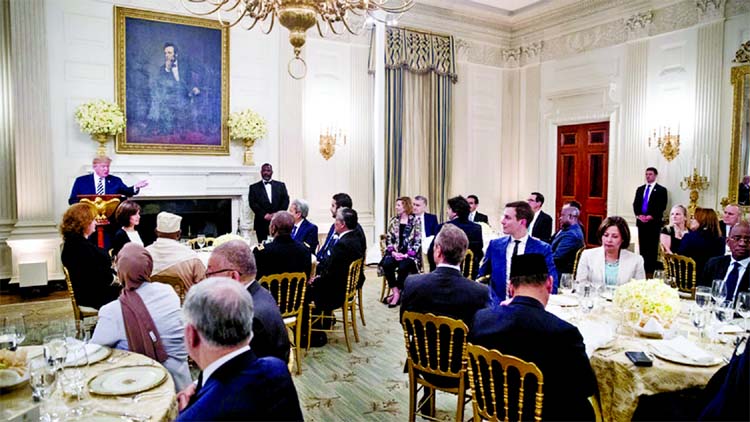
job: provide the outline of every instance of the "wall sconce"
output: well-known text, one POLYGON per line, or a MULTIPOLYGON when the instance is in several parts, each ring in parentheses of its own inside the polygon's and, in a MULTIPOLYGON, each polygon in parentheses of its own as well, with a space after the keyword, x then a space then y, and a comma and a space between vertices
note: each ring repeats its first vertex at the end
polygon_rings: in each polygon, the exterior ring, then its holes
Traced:
POLYGON ((337 143, 340 145, 346 145, 347 139, 346 135, 341 128, 337 129, 329 127, 324 130, 326 131, 321 130, 319 141, 319 150, 324 159, 329 160, 334 155, 337 143))
POLYGON ((679 125, 675 134, 672 133, 669 126, 659 127, 658 132, 655 128, 652 134, 647 141, 650 148, 654 142, 664 158, 670 162, 679 155, 680 149, 679 150, 680 144, 679 125))

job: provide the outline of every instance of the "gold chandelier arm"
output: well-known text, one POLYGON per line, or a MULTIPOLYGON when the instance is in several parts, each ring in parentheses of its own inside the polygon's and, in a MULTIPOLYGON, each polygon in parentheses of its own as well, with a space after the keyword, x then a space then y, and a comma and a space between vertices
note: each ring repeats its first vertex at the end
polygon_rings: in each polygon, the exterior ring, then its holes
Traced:
POLYGON ((270 27, 266 30, 262 28, 262 24, 261 27, 261 31, 265 34, 271 34, 269 33, 273 30, 275 23, 275 19, 276 15, 275 13, 271 13, 271 22, 270 27))
POLYGON ((209 1, 199 0, 181 0, 182 5, 189 13, 200 16, 206 16, 214 13, 218 11, 226 2, 226 0, 219 0, 218 4, 209 1), (216 6, 216 7, 206 12, 201 12, 192 10, 190 6, 186 3, 207 3, 212 6, 216 6))

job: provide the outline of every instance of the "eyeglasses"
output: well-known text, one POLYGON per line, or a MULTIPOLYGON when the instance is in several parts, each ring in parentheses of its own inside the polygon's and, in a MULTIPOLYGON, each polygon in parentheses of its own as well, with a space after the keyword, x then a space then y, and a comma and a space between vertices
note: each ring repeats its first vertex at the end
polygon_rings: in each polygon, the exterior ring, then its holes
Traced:
POLYGON ((226 269, 214 270, 216 271, 206 272, 205 275, 206 277, 210 277, 217 274, 224 272, 232 271, 236 271, 236 270, 229 268, 224 268, 226 269))
POLYGON ((750 243, 750 236, 742 236, 734 235, 736 236, 731 236, 730 239, 736 242, 744 241, 746 243, 750 243))

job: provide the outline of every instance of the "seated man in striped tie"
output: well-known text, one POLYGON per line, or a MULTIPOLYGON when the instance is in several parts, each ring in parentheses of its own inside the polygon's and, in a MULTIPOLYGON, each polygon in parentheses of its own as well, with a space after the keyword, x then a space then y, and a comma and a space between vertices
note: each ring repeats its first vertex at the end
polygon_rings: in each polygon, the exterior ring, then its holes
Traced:
POLYGON ((142 180, 129 187, 118 177, 110 174, 109 171, 111 160, 108 156, 96 156, 92 162, 94 173, 77 177, 74 183, 69 199, 69 205, 79 202, 78 195, 121 195, 130 197, 138 194, 140 189, 148 185, 148 180, 142 180))
POLYGON ((743 220, 736 224, 732 227, 726 241, 731 253, 732 254, 711 258, 707 263, 704 270, 704 280, 724 280, 727 288, 727 300, 734 304, 738 296, 739 292, 746 292, 750 290, 750 273, 746 272, 750 261, 750 223, 743 220))

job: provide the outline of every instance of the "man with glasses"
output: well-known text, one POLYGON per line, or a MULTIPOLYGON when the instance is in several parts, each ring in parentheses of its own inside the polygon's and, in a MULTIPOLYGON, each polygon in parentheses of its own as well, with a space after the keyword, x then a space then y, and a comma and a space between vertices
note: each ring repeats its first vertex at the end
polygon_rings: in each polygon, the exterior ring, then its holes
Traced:
POLYGON ((727 287, 727 300, 734 302, 738 292, 748 291, 750 288, 750 274, 746 271, 750 262, 750 224, 746 221, 741 221, 733 226, 727 239, 727 244, 732 254, 712 258, 707 262, 704 272, 704 280, 723 280, 727 287))
POLYGON ((250 248, 244 241, 234 240, 216 247, 209 258, 206 275, 208 277, 228 277, 242 284, 252 296, 255 307, 255 311, 253 319, 253 337, 251 343, 251 347, 257 357, 274 356, 288 363, 290 346, 286 328, 277 305, 272 295, 256 281, 256 265, 254 256, 250 248))

